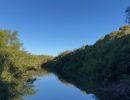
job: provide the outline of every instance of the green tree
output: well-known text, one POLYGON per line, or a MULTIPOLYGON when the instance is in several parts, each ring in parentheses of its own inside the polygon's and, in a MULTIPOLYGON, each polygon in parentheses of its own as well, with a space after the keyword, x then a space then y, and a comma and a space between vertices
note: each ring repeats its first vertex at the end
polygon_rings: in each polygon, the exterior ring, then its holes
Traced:
POLYGON ((18 39, 18 32, 16 31, 7 31, 8 39, 8 46, 9 46, 13 49, 20 49, 21 45, 21 44, 18 39))
POLYGON ((0 30, 0 48, 6 47, 6 46, 8 42, 8 37, 5 30, 0 30))
POLYGON ((8 47, 12 49, 20 49, 21 44, 18 39, 17 34, 18 36, 17 31, 4 30, 0 30, 0 47, 4 48, 2 47, 8 47))

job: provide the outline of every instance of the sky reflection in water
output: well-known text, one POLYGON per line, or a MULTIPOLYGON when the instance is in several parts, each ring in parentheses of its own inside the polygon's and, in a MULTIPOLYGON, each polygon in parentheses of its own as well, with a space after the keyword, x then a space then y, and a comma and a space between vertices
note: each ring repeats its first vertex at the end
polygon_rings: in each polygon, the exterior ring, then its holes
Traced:
POLYGON ((67 84, 65 84, 58 79, 54 74, 50 74, 45 76, 39 77, 38 77, 37 81, 34 82, 34 88, 36 92, 37 93, 33 96, 26 96, 25 95, 24 100, 96 100, 94 95, 92 94, 87 94, 80 90, 74 86, 66 83, 67 84))

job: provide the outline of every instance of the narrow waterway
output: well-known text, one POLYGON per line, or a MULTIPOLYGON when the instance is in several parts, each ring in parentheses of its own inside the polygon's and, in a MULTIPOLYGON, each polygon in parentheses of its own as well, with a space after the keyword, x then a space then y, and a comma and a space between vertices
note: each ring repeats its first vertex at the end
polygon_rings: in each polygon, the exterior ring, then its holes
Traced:
POLYGON ((62 82, 58 79, 56 75, 52 74, 48 74, 48 75, 37 77, 37 80, 33 83, 33 87, 35 91, 35 94, 31 96, 24 96, 24 100, 96 100, 96 99, 95 95, 91 94, 87 94, 74 86, 75 85, 70 84, 66 82, 62 82))

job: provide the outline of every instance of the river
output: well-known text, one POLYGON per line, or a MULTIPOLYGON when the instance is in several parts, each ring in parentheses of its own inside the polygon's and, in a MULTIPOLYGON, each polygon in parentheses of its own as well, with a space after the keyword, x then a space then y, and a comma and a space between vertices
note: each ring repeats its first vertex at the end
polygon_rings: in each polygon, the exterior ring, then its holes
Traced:
POLYGON ((33 84, 33 89, 35 90, 35 94, 31 96, 24 96, 23 99, 26 100, 97 100, 95 95, 93 94, 87 94, 79 89, 73 85, 69 83, 60 81, 58 77, 54 74, 49 74, 42 76, 38 76, 36 81, 33 84))

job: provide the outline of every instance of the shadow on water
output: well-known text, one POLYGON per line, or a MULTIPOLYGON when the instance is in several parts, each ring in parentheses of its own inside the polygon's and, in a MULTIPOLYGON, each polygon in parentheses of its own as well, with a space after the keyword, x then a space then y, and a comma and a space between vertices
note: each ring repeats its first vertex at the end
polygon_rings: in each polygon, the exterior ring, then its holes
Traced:
POLYGON ((55 73, 59 79, 59 80, 65 84, 72 84, 76 87, 80 89, 82 91, 86 93, 86 95, 89 94, 94 94, 95 96, 95 100, 130 100, 129 96, 126 94, 126 96, 123 95, 119 93, 119 94, 113 92, 116 92, 111 89, 111 88, 115 86, 117 84, 106 84, 109 86, 105 86, 100 83, 96 82, 87 82, 83 80, 75 80, 77 79, 73 77, 73 79, 71 76, 71 78, 67 76, 65 76, 55 73))
MULTIPOLYGON (((43 70, 39 72, 28 72, 28 74, 22 76, 24 77, 17 79, 18 80, 14 82, 16 83, 9 83, 1 81, 0 82, 0 100, 24 100, 24 97, 28 96, 32 96, 33 99, 33 97, 36 93, 37 95, 37 92, 34 87, 34 85, 33 85, 35 81, 37 81, 36 77, 42 77, 44 78, 46 76, 53 72, 51 72, 43 71, 43 70)), ((86 93, 86 95, 90 94, 94 94, 94 100, 124 100, 123 98, 125 98, 119 95, 117 96, 113 95, 110 93, 106 91, 102 88, 102 89, 97 87, 100 85, 98 83, 86 82, 82 81, 84 80, 77 80, 74 78, 67 77, 59 74, 54 73, 60 81, 61 82, 66 85, 67 84, 71 84, 79 89, 84 93, 86 93)), ((53 82, 55 83, 49 83, 48 85, 46 81, 44 84, 47 84, 44 86, 50 86, 49 84, 53 85, 57 83, 53 82)), ((127 99, 124 99, 126 100, 130 100, 128 97, 127 99)), ((41 87, 42 85, 44 83, 41 82, 41 87)), ((56 91, 54 92, 58 92, 60 91, 56 91)), ((50 100, 52 99, 48 99, 46 100, 50 100)), ((49 93, 46 91, 45 91, 45 92, 49 93)), ((52 77, 47 77, 50 78, 52 77)), ((28 99, 31 100, 32 100, 32 99, 28 99)), ((56 84, 55 86, 57 86, 56 84)))
POLYGON ((49 69, 45 69, 48 70, 50 72, 52 72, 57 76, 59 80, 65 84, 72 84, 76 87, 80 89, 82 91, 86 93, 86 95, 89 94, 94 94, 95 96, 95 100, 130 100, 130 94, 125 94, 125 92, 121 89, 120 88, 121 86, 125 87, 124 86, 122 83, 120 86, 120 84, 104 83, 100 83, 96 81, 94 82, 95 81, 90 81, 84 80, 68 74, 67 75, 63 73, 57 72, 49 69), (120 89, 120 92, 117 92, 119 91, 120 89), (117 91, 115 91, 116 89, 117 91))

